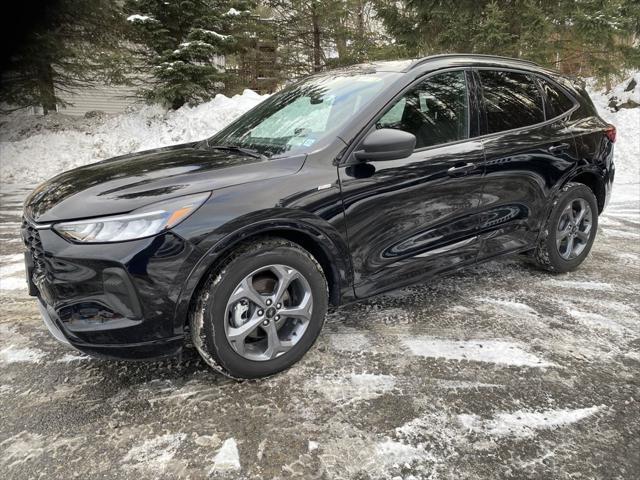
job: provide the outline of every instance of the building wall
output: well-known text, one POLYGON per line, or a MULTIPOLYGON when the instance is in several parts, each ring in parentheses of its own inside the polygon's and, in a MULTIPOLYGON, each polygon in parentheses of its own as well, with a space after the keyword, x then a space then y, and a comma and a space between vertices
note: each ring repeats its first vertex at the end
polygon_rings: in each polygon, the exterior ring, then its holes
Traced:
POLYGON ((101 111, 112 114, 124 112, 127 107, 141 101, 134 97, 135 92, 135 88, 123 86, 108 86, 89 87, 83 88, 72 94, 64 92, 58 92, 58 96, 66 102, 72 104, 65 107, 58 107, 58 112, 69 115, 83 115, 90 111, 101 111))

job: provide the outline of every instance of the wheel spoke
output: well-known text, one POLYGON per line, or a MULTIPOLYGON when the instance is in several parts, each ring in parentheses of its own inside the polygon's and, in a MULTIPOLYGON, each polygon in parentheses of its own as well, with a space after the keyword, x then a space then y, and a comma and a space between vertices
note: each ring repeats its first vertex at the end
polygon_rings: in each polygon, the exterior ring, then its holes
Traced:
POLYGON ((228 303, 233 303, 244 298, 249 300, 261 308, 265 308, 265 298, 258 292, 254 289, 252 282, 252 276, 249 276, 244 279, 236 289, 230 298, 228 303))
POLYGON ((588 206, 584 200, 580 199, 579 198, 578 203, 580 206, 580 210, 575 220, 576 225, 580 225, 586 214, 589 207, 588 206))
POLYGON ((277 286, 273 296, 274 298, 274 303, 281 303, 284 295, 290 285, 295 279, 299 278, 299 274, 297 271, 282 265, 275 265, 271 268, 278 278, 277 286))
POLYGON ((563 234, 556 239, 556 244, 559 252, 563 242, 567 238, 567 234, 563 234))
POLYGON ((589 239, 589 234, 588 232, 578 231, 576 233, 577 238, 583 243, 587 243, 589 239))
POLYGON ((287 308, 282 309, 280 312, 281 316, 291 318, 298 318, 304 320, 308 320, 311 318, 311 314, 312 302, 310 293, 306 293, 299 305, 287 308))
POLYGON ((244 344, 246 337, 254 331, 260 324, 263 318, 254 313, 254 316, 245 324, 239 327, 228 326, 227 331, 227 338, 235 347, 239 354, 243 354, 244 350, 244 344))
POLYGON ((574 239, 573 237, 569 237, 567 241, 566 251, 565 255, 567 256, 564 258, 570 258, 573 251, 574 245, 574 239))
POLYGON ((278 331, 275 322, 270 322, 267 326, 263 327, 267 335, 267 348, 263 354, 269 359, 275 358, 283 349, 282 345, 278 335, 278 331))

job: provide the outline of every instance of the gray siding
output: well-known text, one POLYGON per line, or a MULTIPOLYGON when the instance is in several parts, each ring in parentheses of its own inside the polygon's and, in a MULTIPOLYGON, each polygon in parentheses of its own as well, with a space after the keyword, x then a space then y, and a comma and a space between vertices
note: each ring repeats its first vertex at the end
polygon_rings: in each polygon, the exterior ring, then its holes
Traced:
POLYGON ((59 113, 71 115, 83 115, 87 112, 96 110, 111 114, 124 112, 126 107, 135 104, 141 100, 131 97, 135 94, 135 89, 131 87, 119 86, 99 86, 97 87, 88 87, 71 94, 63 92, 58 93, 59 97, 72 105, 65 107, 59 107, 59 113))

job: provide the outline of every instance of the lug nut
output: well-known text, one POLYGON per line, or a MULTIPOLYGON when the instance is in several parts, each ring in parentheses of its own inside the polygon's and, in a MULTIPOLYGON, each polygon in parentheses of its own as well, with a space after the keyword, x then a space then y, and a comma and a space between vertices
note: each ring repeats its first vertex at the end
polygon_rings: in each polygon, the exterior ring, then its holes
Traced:
POLYGON ((263 310, 258 310, 257 314, 261 316, 265 313, 264 312, 263 310))
POLYGON ((280 316, 278 315, 276 315, 275 318, 276 321, 280 320, 280 316))
POLYGON ((272 302, 269 298, 267 301, 266 299, 266 303, 269 307, 272 303, 272 302))
POLYGON ((277 309, 280 309, 282 306, 281 302, 280 304, 279 302, 276 306, 277 309))
POLYGON ((268 326, 269 324, 269 320, 267 319, 263 321, 262 324, 264 326, 268 326))

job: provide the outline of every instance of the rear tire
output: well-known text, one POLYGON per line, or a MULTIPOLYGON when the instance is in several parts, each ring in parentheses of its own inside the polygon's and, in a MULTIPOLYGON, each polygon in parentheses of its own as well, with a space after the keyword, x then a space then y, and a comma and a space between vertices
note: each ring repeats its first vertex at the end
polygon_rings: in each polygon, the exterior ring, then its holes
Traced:
POLYGON ((583 184, 570 182, 562 188, 554 202, 553 209, 542 231, 534 256, 534 260, 537 266, 548 271, 560 273, 566 272, 576 269, 587 257, 592 247, 596 235, 598 224, 598 210, 596 197, 590 188, 583 184))
POLYGON ((253 378, 269 376, 288 368, 301 359, 315 342, 323 325, 328 305, 328 288, 322 269, 312 255, 295 243, 283 239, 268 238, 257 240, 239 247, 211 274, 199 294, 190 319, 191 334, 194 345, 206 363, 222 374, 235 378, 253 378))

